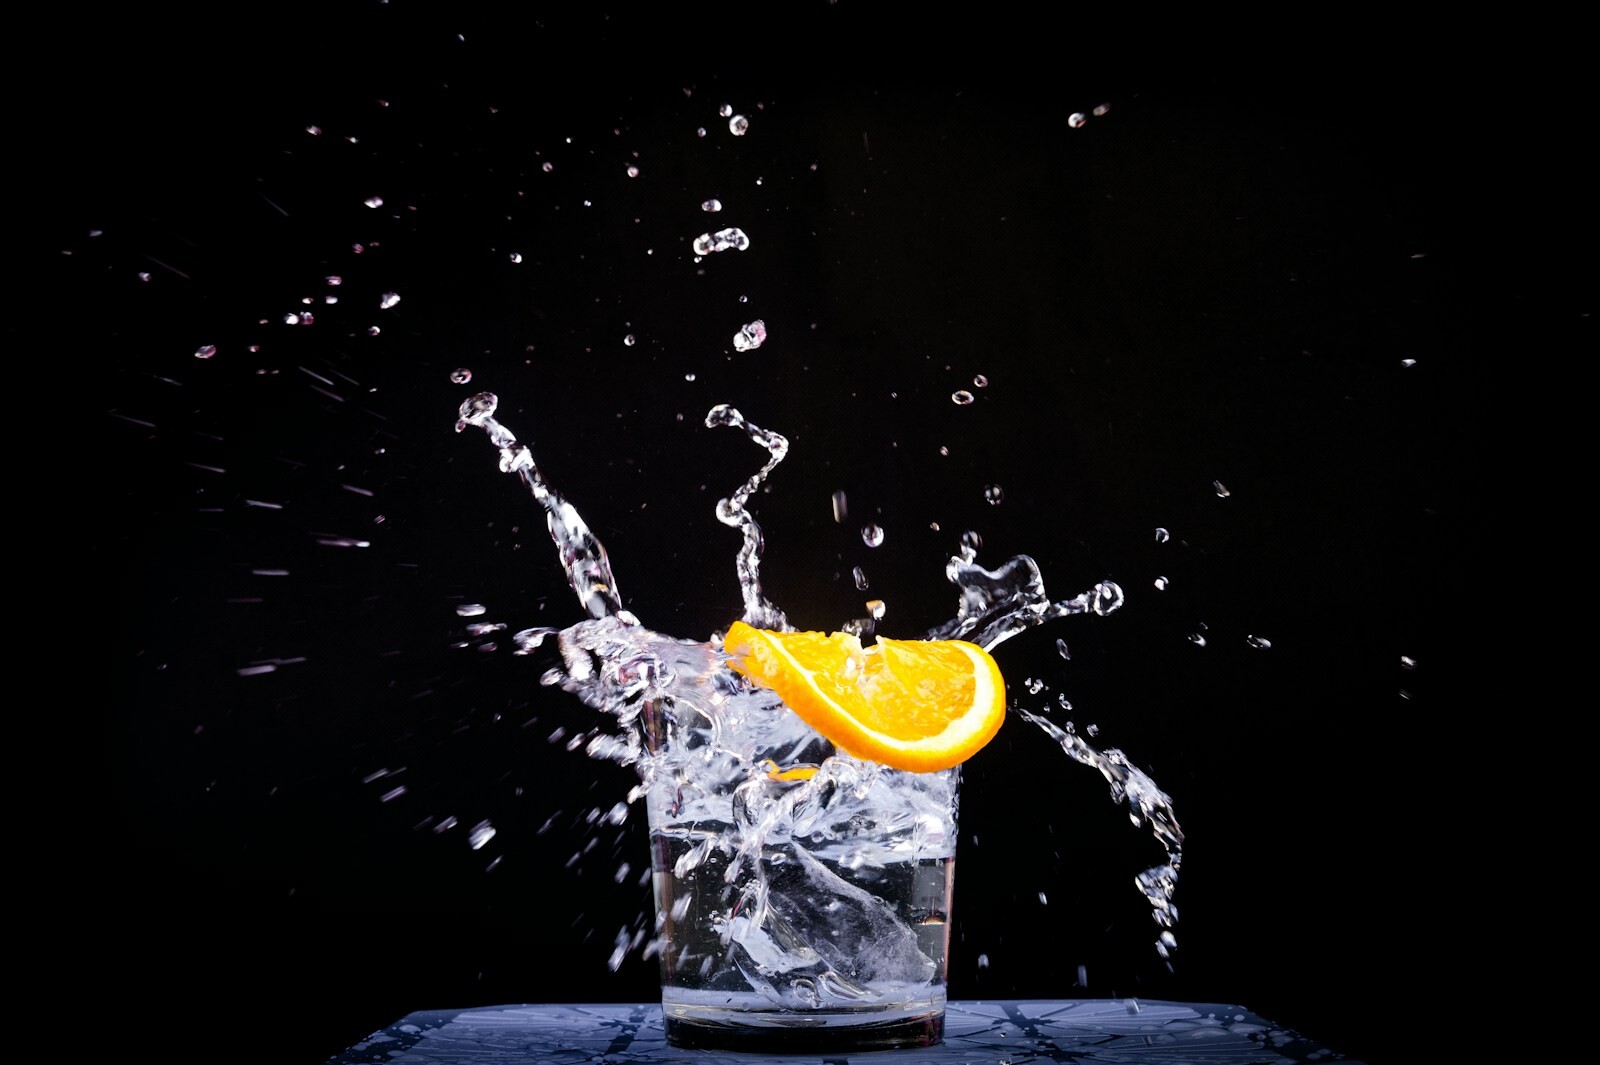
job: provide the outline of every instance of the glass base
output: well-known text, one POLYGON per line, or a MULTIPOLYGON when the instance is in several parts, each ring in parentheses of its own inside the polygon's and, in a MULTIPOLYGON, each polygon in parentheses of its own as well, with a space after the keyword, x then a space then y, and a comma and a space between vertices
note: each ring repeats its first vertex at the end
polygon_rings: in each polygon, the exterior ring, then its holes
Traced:
POLYGON ((753 1012, 697 1006, 688 1008, 664 1005, 666 1038, 670 1046, 687 1049, 727 1050, 763 1053, 846 1053, 934 1046, 943 1040, 944 1014, 942 1006, 913 1013, 898 1011, 891 1017, 858 1012, 840 1013, 812 1012, 753 1012))

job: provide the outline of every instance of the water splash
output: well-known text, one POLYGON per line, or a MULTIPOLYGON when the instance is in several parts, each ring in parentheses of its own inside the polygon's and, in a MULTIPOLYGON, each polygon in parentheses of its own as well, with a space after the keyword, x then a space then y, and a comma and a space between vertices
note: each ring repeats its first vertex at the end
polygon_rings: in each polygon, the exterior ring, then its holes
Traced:
POLYGON ((769 452, 769 461, 729 497, 719 501, 716 510, 718 520, 741 531, 743 544, 737 556, 736 565, 745 606, 744 621, 752 627, 783 631, 792 629, 782 611, 768 601, 762 592, 759 579, 759 558, 764 546, 759 525, 747 509, 746 503, 788 453, 788 441, 782 435, 762 429, 747 421, 737 409, 727 404, 718 404, 707 413, 705 423, 708 428, 728 426, 742 428, 751 439, 769 452))

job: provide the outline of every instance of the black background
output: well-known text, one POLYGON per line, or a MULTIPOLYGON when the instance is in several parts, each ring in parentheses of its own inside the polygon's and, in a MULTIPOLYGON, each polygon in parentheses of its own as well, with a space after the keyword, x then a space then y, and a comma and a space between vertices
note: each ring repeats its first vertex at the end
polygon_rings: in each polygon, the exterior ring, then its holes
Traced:
POLYGON ((763 457, 739 435, 700 424, 717 401, 789 436, 792 452, 759 501, 768 591, 800 627, 828 628, 863 611, 849 571, 863 566, 892 636, 919 634, 954 611, 942 568, 963 529, 980 531, 988 564, 1028 552, 1058 598, 1113 578, 1129 593, 1118 615, 1054 623, 999 651, 1014 699, 1098 730, 1169 791, 1188 835, 1173 972, 1152 951, 1155 928, 1131 881, 1159 852, 1107 798, 1104 783, 1018 719, 966 767, 951 992, 955 998, 1129 996, 1240 1003, 1350 1054, 1384 1061, 1386 1007, 1453 963, 1431 898, 1441 851, 1442 688, 1462 664, 1441 631, 1480 562, 1481 310, 1467 301, 1463 119, 1451 80, 1426 63, 1368 62, 1358 87, 1313 68, 1177 72, 1097 57, 1091 41, 1045 42, 1026 24, 935 26, 938 48, 912 48, 900 23, 852 4, 651 16, 535 12, 532 22, 376 3, 201 28, 152 14, 31 34, 53 70, 22 119, 45 221, 38 270, 70 411, 40 443, 76 469, 97 620, 72 670, 112 679, 102 706, 40 716, 58 757, 44 758, 51 901, 65 940, 42 967, 55 998, 92 999, 108 1033, 158 1030, 173 1061, 208 1045, 279 1061, 317 1061, 410 1010, 525 1001, 645 1001, 656 994, 653 961, 606 967, 614 937, 649 911, 642 810, 619 829, 585 821, 624 797, 629 775, 548 741, 595 725, 583 706, 536 683, 550 659, 482 648, 468 621, 566 625, 580 617, 533 505, 480 434, 451 432, 458 402, 481 387, 608 546, 626 604, 654 629, 702 638, 738 614, 734 535, 711 510, 763 457), (690 240, 719 225, 741 225, 753 246, 693 263, 690 240), (755 317, 771 332, 759 352, 734 353, 731 334, 755 317), (724 101, 751 119, 742 139, 716 113, 724 101), (486 820, 497 835, 474 851, 467 831, 486 820), (828 497, 841 489, 851 518, 836 526, 828 497), (857 533, 869 520, 887 532, 874 550, 857 533), (1076 130, 1067 115, 1111 104, 1076 130))

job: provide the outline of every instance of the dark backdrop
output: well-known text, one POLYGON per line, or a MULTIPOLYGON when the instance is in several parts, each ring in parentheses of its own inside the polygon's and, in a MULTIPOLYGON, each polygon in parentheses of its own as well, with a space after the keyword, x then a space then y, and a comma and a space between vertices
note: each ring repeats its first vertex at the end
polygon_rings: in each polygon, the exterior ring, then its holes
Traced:
POLYGON ((1137 996, 1240 1003, 1349 1053, 1384 1060, 1384 1009, 1441 963, 1431 890, 1442 683, 1454 667, 1440 627, 1480 549, 1475 483, 1482 398, 1476 312, 1463 297, 1462 119, 1447 82, 1425 64, 1369 64, 1357 90, 1312 68, 1177 74, 1095 60, 1091 41, 1042 44, 1026 24, 944 28, 925 55, 863 5, 801 5, 780 17, 540 13, 531 25, 396 4, 271 14, 185 45, 160 13, 38 32, 53 80, 19 87, 45 227, 36 270, 57 333, 41 353, 72 409, 40 443, 76 470, 95 619, 58 686, 109 674, 110 697, 87 709, 37 715, 52 737, 47 830, 62 945, 41 966, 57 999, 92 1000, 107 1032, 158 1032, 173 1060, 207 1044, 314 1062, 410 1010, 508 1002, 651 999, 656 973, 637 953, 609 972, 612 941, 649 912, 642 810, 618 828, 587 823, 623 796, 629 776, 550 741, 595 725, 582 705, 537 683, 549 658, 511 656, 505 633, 471 636, 469 622, 564 625, 579 619, 536 510, 481 435, 451 432, 457 403, 482 387, 609 547, 626 603, 652 628, 703 638, 738 614, 733 532, 714 522, 713 504, 759 465, 750 443, 700 422, 717 401, 789 436, 792 453, 758 501, 769 591, 801 627, 828 628, 884 598, 886 635, 916 635, 954 611, 942 568, 964 529, 982 533, 984 561, 1031 553, 1057 598, 1113 578, 1129 593, 1115 617, 1063 621, 1010 642, 998 653, 1016 701, 1089 726, 1169 791, 1188 835, 1173 970, 1161 963, 1133 876, 1158 856, 1097 778, 1016 719, 967 767, 950 992, 957 997, 1137 996), (741 225, 753 246, 693 263, 690 240, 719 225, 741 225), (732 333, 759 317, 770 333, 760 351, 734 353, 732 333), (745 137, 729 134, 721 103, 750 117, 745 137), (847 493, 849 521, 832 521, 833 492, 847 493))

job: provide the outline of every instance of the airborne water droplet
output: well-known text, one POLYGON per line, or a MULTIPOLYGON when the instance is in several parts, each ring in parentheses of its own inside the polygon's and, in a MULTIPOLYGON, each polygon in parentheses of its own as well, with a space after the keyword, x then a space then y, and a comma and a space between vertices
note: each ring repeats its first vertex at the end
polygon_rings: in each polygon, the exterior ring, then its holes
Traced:
POLYGON ((470 382, 472 378, 472 374, 469 368, 461 367, 451 372, 450 379, 453 383, 460 384, 466 384, 470 382))
POLYGON ((886 603, 882 600, 873 599, 868 601, 865 605, 870 617, 875 620, 880 619, 886 614, 886 603))
POLYGON ((1000 505, 1004 499, 1004 492, 1000 485, 995 484, 991 484, 984 487, 984 498, 991 505, 1000 505))
POLYGON ((982 374, 978 374, 974 376, 973 381, 974 386, 981 389, 987 387, 989 382, 986 376, 982 374))
POLYGON ((627 176, 630 178, 635 178, 639 176, 640 170, 636 165, 629 165, 626 169, 627 176))
POLYGON ((1067 123, 1071 128, 1081 128, 1087 123, 1087 116, 1080 112, 1074 112, 1068 116, 1067 123))
POLYGON ((636 342, 636 336, 629 332, 623 339, 624 345, 630 347, 635 346, 636 342))
POLYGON ((553 172, 553 163, 547 161, 543 163, 541 168, 543 172, 548 173, 553 172))
POLYGON ((1199 647, 1205 647, 1207 644, 1206 638, 1201 634, 1197 632, 1189 634, 1188 640, 1199 647))
POLYGON ((729 104, 725 103, 720 106, 718 112, 719 116, 726 118, 733 115, 733 107, 729 104))
POLYGON ((721 201, 715 198, 711 198, 702 202, 701 208, 704 212, 711 213, 721 212, 722 208, 721 201))
POLYGON ((1063 660, 1070 660, 1071 656, 1069 648, 1065 640, 1059 637, 1055 642, 1056 649, 1063 660))
POLYGON ((1111 105, 1107 102, 1096 106, 1092 111, 1092 114, 1097 117, 1102 117, 1109 112, 1111 105))
POLYGON ((486 607, 480 604, 461 604, 456 607, 456 613, 462 617, 480 616, 486 613, 486 607))
POLYGON ((1258 649, 1270 649, 1272 645, 1268 638, 1257 636, 1252 634, 1247 636, 1247 643, 1252 647, 1258 649))
POLYGON ((397 305, 401 298, 397 293, 390 291, 383 294, 380 300, 380 308, 385 309, 389 309, 397 305))
POLYGON ((763 321, 759 319, 742 326, 739 332, 733 338, 733 345, 737 351, 749 351, 760 347, 767 338, 767 332, 763 321))
POLYGON ((195 358, 204 360, 212 358, 216 353, 216 345, 206 344, 200 346, 194 353, 195 358))
POLYGON ((749 127, 748 119, 742 115, 735 115, 730 118, 728 125, 730 132, 735 136, 743 136, 747 131, 749 127))
POLYGON ((1413 670, 1417 668, 1417 663, 1415 659, 1409 656, 1402 655, 1400 661, 1403 668, 1409 670, 1413 670))
POLYGON ((1158 590, 1165 590, 1168 586, 1168 579, 1164 576, 1158 576, 1153 583, 1154 587, 1158 590))
POLYGON ((968 405, 974 402, 974 397, 971 392, 963 389, 953 392, 951 398, 956 405, 968 405))
POLYGON ((865 591, 869 587, 868 578, 861 566, 857 566, 852 569, 852 575, 855 586, 858 590, 865 591))
POLYGON ((382 197, 374 195, 365 199, 363 202, 368 207, 374 209, 380 208, 384 202, 382 197))
POLYGON ((1219 498, 1228 498, 1231 494, 1228 488, 1219 480, 1213 480, 1213 487, 1216 494, 1219 498))
POLYGON ((848 507, 846 493, 842 490, 834 492, 831 496, 833 519, 836 523, 841 523, 848 514, 848 507))
POLYGON ((1167 529, 1159 527, 1155 531, 1155 539, 1157 543, 1163 543, 1168 542, 1170 535, 1167 529))
POLYGON ((874 523, 863 527, 861 531, 862 541, 869 547, 876 547, 884 542, 884 530, 874 523))

